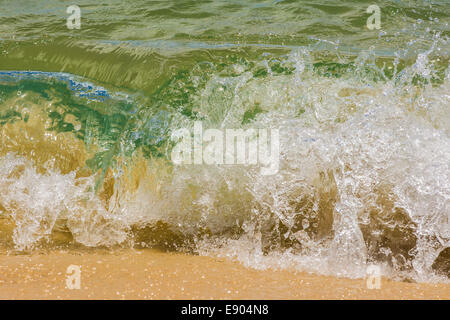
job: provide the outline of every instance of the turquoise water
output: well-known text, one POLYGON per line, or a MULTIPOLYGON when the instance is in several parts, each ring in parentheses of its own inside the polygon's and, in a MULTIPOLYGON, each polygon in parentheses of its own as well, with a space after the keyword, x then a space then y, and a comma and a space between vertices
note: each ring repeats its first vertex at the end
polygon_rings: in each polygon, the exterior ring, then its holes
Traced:
POLYGON ((116 1, 77 1, 81 14, 81 29, 68 29, 66 8, 73 3, 57 1, 0 1, 0 241, 11 250, 27 251, 49 246, 86 246, 90 247, 153 246, 196 253, 235 257, 251 267, 290 267, 327 274, 354 277, 364 276, 367 264, 379 264, 388 277, 426 281, 446 281, 441 274, 448 274, 450 238, 450 156, 449 35, 450 7, 448 1, 376 1, 381 10, 381 29, 368 30, 366 7, 376 3, 359 1, 116 1), (275 176, 261 176, 257 167, 248 166, 174 165, 169 157, 174 144, 170 137, 178 128, 192 128, 195 121, 202 121, 205 128, 267 128, 280 130, 280 170, 275 176))

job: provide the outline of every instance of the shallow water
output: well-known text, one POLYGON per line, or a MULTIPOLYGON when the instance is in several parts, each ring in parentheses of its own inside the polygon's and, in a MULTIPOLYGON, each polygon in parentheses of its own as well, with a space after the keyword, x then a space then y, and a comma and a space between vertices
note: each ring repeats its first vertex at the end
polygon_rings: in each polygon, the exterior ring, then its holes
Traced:
POLYGON ((286 267, 348 277, 364 277, 369 264, 378 264, 387 277, 423 281, 447 282, 450 244, 450 103, 449 34, 450 8, 447 1, 377 1, 381 9, 381 30, 369 30, 366 25, 368 1, 111 1, 77 1, 81 11, 81 30, 66 28, 66 5, 58 1, 0 1, 0 242, 11 250, 28 251, 47 246, 130 247, 154 246, 209 255, 235 257, 253 268, 286 267), (170 137, 178 128, 193 128, 195 121, 202 121, 204 128, 272 128, 280 131, 280 165, 277 175, 263 176, 257 166, 221 165, 174 165, 170 157, 174 144, 170 137))

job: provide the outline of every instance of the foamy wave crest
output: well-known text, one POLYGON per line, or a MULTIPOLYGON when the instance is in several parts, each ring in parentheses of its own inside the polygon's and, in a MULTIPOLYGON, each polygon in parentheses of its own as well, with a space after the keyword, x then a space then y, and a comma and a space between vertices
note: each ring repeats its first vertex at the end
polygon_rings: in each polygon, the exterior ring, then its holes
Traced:
MULTIPOLYGON (((188 74, 177 75, 152 96, 147 107, 126 107, 128 121, 120 122, 124 107, 115 107, 113 116, 101 109, 90 118, 79 116, 76 131, 65 130, 63 144, 73 140, 67 134, 73 134, 90 148, 80 152, 88 165, 74 161, 71 170, 60 171, 57 166, 40 165, 34 156, 36 150, 12 154, 3 152, 0 162, 0 209, 14 221, 13 241, 18 250, 27 249, 60 230, 70 233, 75 242, 88 246, 140 245, 235 257, 252 267, 293 267, 322 273, 353 277, 364 277, 367 264, 374 263, 382 265, 386 275, 423 281, 442 280, 437 274, 449 274, 445 266, 450 245, 450 140, 450 83, 449 70, 435 67, 435 57, 444 40, 437 38, 433 48, 418 55, 414 63, 399 68, 403 58, 381 62, 368 50, 352 61, 335 64, 317 62, 311 49, 299 48, 282 58, 267 55, 256 61, 235 61, 220 69, 212 64, 200 64, 188 74), (275 176, 262 176, 258 168, 250 166, 174 165, 168 159, 170 132, 181 127, 192 127, 195 120, 202 120, 207 128, 275 128, 280 130, 280 170, 275 176), (101 125, 102 115, 111 130, 102 136, 101 125)), ((34 122, 18 121, 14 123, 28 129, 34 122)), ((46 146, 54 144, 57 138, 44 141, 46 146)), ((77 102, 76 109, 91 110, 77 102)), ((64 119, 49 112, 51 119, 64 119)))
POLYGON ((48 239, 52 232, 60 228, 71 233, 75 241, 87 246, 113 245, 124 241, 127 235, 119 217, 108 212, 94 191, 94 181, 92 177, 84 178, 75 178, 75 172, 63 174, 50 170, 44 174, 38 173, 31 162, 21 157, 17 157, 13 154, 8 154, 0 159, 0 202, 4 209, 9 213, 15 224, 13 239, 17 250, 24 250, 32 248, 38 241, 48 239))

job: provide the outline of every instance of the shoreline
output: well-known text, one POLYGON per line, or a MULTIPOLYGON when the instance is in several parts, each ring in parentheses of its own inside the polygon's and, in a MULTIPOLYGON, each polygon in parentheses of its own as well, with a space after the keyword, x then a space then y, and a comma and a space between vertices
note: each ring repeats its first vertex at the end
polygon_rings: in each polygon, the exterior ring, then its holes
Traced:
POLYGON ((113 252, 100 250, 90 251, 78 251, 58 250, 41 253, 18 255, 0 253, 0 299, 184 299, 188 300, 195 299, 203 300, 212 299, 268 299, 390 299, 450 299, 450 284, 414 283, 398 282, 382 278, 380 289, 367 289, 365 279, 352 279, 318 275, 288 270, 258 270, 246 268, 238 262, 221 258, 162 252, 154 249, 121 249, 113 252), (67 268, 71 265, 81 266, 80 289, 71 289, 66 288, 67 268))

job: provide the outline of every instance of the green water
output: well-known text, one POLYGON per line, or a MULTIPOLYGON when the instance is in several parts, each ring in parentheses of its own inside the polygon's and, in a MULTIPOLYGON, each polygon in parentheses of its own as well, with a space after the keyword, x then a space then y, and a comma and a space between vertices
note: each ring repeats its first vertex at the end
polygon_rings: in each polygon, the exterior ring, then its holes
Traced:
MULTIPOLYGON (((430 48, 433 33, 440 32, 444 38, 449 36, 449 7, 447 1, 386 1, 376 2, 382 11, 381 30, 369 30, 365 24, 370 15, 365 11, 372 2, 362 1, 178 1, 100 1, 94 4, 90 1, 80 1, 76 4, 81 8, 81 29, 67 30, 66 23, 68 2, 54 1, 3 1, 0 5, 0 33, 2 40, 2 51, 1 68, 8 70, 64 71, 133 90, 140 89, 151 92, 181 69, 189 70, 200 61, 227 63, 226 58, 234 54, 239 58, 255 59, 264 52, 288 53, 293 47, 310 46, 317 50, 353 54, 372 48, 380 56, 393 58, 398 49, 406 49, 413 40, 415 50, 408 52, 407 57, 412 59, 417 50, 430 48)), ((448 55, 448 48, 444 48, 443 56, 448 55)))

